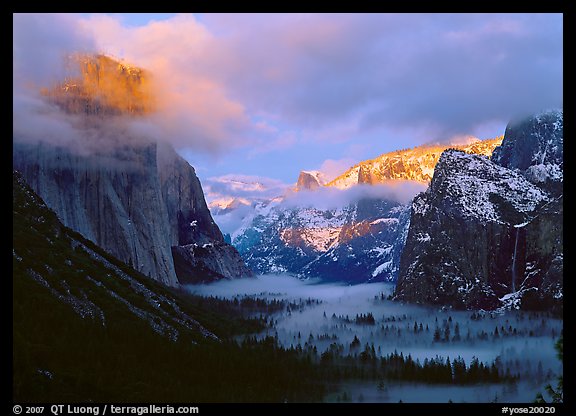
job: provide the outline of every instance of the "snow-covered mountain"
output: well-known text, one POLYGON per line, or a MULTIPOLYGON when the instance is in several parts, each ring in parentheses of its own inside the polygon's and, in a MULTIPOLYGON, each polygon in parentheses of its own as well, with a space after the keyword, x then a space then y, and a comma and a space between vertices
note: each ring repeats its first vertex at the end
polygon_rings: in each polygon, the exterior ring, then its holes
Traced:
POLYGON ((208 205, 211 211, 214 216, 219 215, 224 215, 228 213, 236 210, 244 206, 251 206, 253 202, 246 198, 240 197, 225 196, 217 199, 212 200, 208 205))
POLYGON ((258 206, 253 217, 249 219, 241 230, 232 237, 232 241, 251 268, 260 273, 271 273, 286 272, 300 276, 358 283, 368 281, 394 280, 398 269, 400 252, 407 230, 409 215, 408 206, 398 202, 368 198, 333 209, 288 206, 280 201, 258 206))
MULTIPOLYGON (((286 272, 300 276, 344 281, 357 283, 376 280, 395 281, 398 273, 400 257, 408 231, 410 206, 409 202, 416 193, 424 188, 433 174, 435 163, 446 146, 428 145, 383 155, 376 159, 362 162, 332 182, 326 183, 325 177, 318 171, 302 171, 293 190, 281 197, 253 203, 250 208, 243 207, 235 212, 220 210, 215 219, 220 224, 231 225, 231 219, 242 217, 230 231, 230 240, 242 255, 249 266, 258 273, 286 272), (405 192, 381 191, 395 186, 405 192)), ((470 153, 490 154, 502 139, 480 140, 459 147, 470 153)))
POLYGON ((492 160, 501 166, 521 172, 526 178, 556 195, 562 193, 563 177, 563 111, 549 110, 529 118, 510 123, 506 130, 506 140, 500 147, 495 150, 492 160))
POLYGON ((442 152, 449 148, 459 149, 467 153, 480 154, 490 156, 495 148, 501 144, 503 136, 494 139, 480 140, 476 139, 470 143, 459 145, 440 144, 418 146, 411 149, 400 150, 383 154, 372 160, 363 161, 352 167, 345 172, 326 184, 326 186, 346 189, 359 184, 372 184, 383 183, 390 180, 410 180, 429 183, 432 178, 435 166, 442 152))
POLYGON ((494 153, 492 159, 455 150, 447 150, 442 153, 429 188, 413 200, 408 236, 401 258, 396 294, 397 299, 420 303, 429 303, 460 308, 487 309, 510 307, 561 309, 563 292, 563 204, 562 190, 563 150, 563 111, 549 111, 508 125, 502 145, 494 153))

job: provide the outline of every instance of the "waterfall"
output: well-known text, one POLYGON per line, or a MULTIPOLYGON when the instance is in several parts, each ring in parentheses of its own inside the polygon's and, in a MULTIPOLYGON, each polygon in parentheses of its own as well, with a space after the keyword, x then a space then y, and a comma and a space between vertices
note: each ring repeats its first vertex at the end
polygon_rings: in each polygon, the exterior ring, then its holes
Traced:
POLYGON ((518 244, 519 228, 521 227, 516 227, 516 232, 514 249, 512 265, 512 293, 516 291, 515 285, 516 277, 516 260, 518 244))

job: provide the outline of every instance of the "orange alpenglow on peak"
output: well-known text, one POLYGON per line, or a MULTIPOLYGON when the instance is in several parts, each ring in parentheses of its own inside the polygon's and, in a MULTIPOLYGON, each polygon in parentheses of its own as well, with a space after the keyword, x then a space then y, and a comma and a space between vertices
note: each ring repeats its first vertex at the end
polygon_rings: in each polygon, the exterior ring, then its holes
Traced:
POLYGON ((152 91, 150 73, 142 69, 119 61, 109 56, 100 54, 77 54, 68 56, 67 68, 75 75, 65 77, 64 81, 50 88, 43 88, 40 93, 68 113, 103 116, 119 115, 142 116, 150 113, 156 109, 152 91))
POLYGON ((429 184, 433 176, 435 166, 442 152, 450 148, 461 150, 468 153, 490 156, 496 147, 502 143, 503 135, 492 139, 476 140, 468 144, 456 145, 442 144, 417 146, 411 149, 404 149, 383 154, 374 159, 364 161, 357 164, 324 186, 346 189, 359 184, 373 184, 385 183, 391 180, 410 180, 429 184))

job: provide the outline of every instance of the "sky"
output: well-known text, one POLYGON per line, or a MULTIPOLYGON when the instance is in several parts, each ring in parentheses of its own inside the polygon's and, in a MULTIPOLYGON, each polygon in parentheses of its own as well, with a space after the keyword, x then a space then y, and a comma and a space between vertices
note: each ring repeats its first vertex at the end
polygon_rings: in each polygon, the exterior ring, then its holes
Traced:
MULTIPOLYGON (((18 111, 41 106, 30 91, 49 84, 62 75, 62 55, 74 51, 106 53, 152 71, 162 97, 163 110, 142 128, 169 143, 194 166, 204 186, 223 182, 219 178, 239 177, 276 186, 295 183, 301 170, 321 170, 332 177, 358 162, 386 152, 435 141, 456 141, 468 136, 491 138, 503 134, 506 124, 514 116, 563 106, 563 14, 118 14, 16 15, 13 20, 14 125, 25 119, 30 129, 29 118, 18 117, 18 111)), ((64 127, 43 120, 41 131, 54 127, 56 137, 64 127)))

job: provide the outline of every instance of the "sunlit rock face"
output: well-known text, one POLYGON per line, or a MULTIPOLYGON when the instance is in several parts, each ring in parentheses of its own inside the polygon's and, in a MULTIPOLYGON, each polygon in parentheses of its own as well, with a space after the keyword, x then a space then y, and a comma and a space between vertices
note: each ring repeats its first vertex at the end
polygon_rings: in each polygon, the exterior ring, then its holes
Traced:
POLYGON ((44 88, 40 92, 52 102, 68 113, 105 116, 116 115, 127 115, 136 116, 150 114, 155 108, 155 102, 152 87, 152 77, 150 73, 140 68, 116 60, 106 55, 73 54, 67 58, 67 67, 69 74, 64 81, 53 86, 44 88))
POLYGON ((414 198, 411 209, 410 225, 405 247, 401 257, 396 294, 397 299, 467 309, 515 308, 561 310, 563 295, 563 212, 562 179, 563 154, 562 145, 562 114, 546 112, 508 125, 501 148, 497 148, 491 159, 454 150, 445 150, 437 165, 429 189, 414 198))
POLYGON ((468 144, 462 145, 426 145, 391 152, 381 155, 374 159, 363 161, 356 165, 326 184, 326 186, 346 189, 359 184, 376 184, 385 183, 391 180, 408 180, 429 183, 433 176, 435 167, 443 151, 449 148, 457 149, 467 153, 490 156, 496 147, 502 143, 503 136, 492 139, 482 140, 475 140, 468 144))
POLYGON ((321 172, 317 171, 301 171, 298 178, 296 186, 296 191, 307 190, 314 190, 320 187, 325 185, 326 181, 324 176, 321 172))
POLYGON ((167 285, 248 276, 253 275, 236 250, 225 242, 207 207, 202 187, 193 167, 164 141, 146 138, 132 132, 126 122, 138 117, 143 118, 155 109, 149 72, 102 55, 80 55, 69 56, 68 63, 75 72, 61 83, 41 91, 46 100, 60 108, 53 116, 70 122, 67 141, 46 140, 40 132, 34 140, 14 137, 13 164, 33 190, 54 210, 65 225, 80 233, 137 270, 167 285), (179 256, 176 268, 173 253, 182 253, 177 248, 198 245, 211 245, 212 249, 195 258, 179 256))

